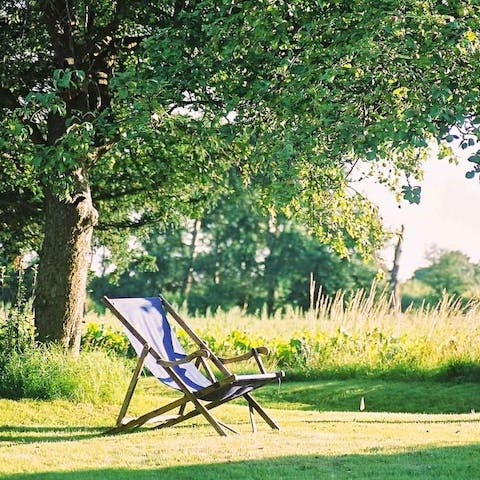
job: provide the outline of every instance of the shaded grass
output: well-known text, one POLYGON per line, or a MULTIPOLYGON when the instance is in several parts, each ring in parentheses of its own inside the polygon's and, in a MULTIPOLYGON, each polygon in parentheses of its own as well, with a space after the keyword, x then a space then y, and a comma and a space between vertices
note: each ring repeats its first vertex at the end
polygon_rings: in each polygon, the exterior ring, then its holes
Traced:
MULTIPOLYGON (((264 405, 270 408, 289 410, 335 411, 340 412, 359 411, 361 397, 365 400, 366 412, 382 412, 422 414, 469 414, 473 412, 480 412, 480 383, 459 383, 428 381, 398 381, 362 378, 342 380, 312 381, 291 381, 287 378, 280 386, 276 383, 267 385, 255 391, 254 396, 264 405)), ((135 412, 140 412, 142 408, 155 407, 155 398, 172 399, 178 394, 164 387, 153 377, 143 377, 133 400, 132 407, 135 412)), ((234 403, 244 403, 240 400, 234 403)))
POLYGON ((349 380, 338 380, 299 382, 284 382, 281 387, 268 385, 256 393, 257 398, 275 408, 290 408, 302 410, 337 411, 354 411, 359 410, 361 397, 364 397, 365 411, 382 412, 391 412, 422 413, 435 414, 480 412, 480 383, 443 383, 428 381, 384 381, 377 379, 351 379, 349 380))
MULTIPOLYGON (((430 448, 391 454, 365 454, 329 456, 325 455, 300 455, 244 461, 222 462, 211 464, 185 465, 150 468, 103 468, 68 472, 68 478, 72 480, 111 479, 121 479, 130 478, 139 480, 162 479, 215 480, 228 478, 232 480, 248 478, 254 480, 262 480, 266 478, 285 479, 309 479, 316 480, 320 478, 345 479, 384 479, 389 478, 397 480, 419 478, 471 480, 480 476, 480 465, 477 460, 480 453, 480 445, 430 448)), ((29 480, 39 478, 46 480, 57 480, 66 478, 66 473, 60 470, 41 473, 4 475, 0 478, 15 480, 29 480)))
MULTIPOLYGON (((255 391, 254 396, 267 408, 289 411, 293 410, 327 412, 359 412, 360 398, 365 397, 366 410, 360 414, 389 412, 415 414, 472 414, 472 411, 480 413, 480 384, 474 383, 452 384, 454 383, 381 381, 376 379, 361 379, 297 382, 293 382, 286 379, 281 385, 271 384, 255 391)), ((6 424, 14 425, 13 420, 26 427, 38 425, 40 430, 55 419, 55 426, 67 432, 72 423, 72 412, 78 424, 86 428, 108 426, 113 424, 121 404, 121 398, 115 403, 106 404, 78 403, 65 400, 45 401, 25 399, 14 401, 0 399, 0 431, 6 431, 6 424)), ((142 376, 139 382, 131 403, 129 414, 136 415, 179 397, 177 392, 165 387, 154 378, 142 376)), ((243 400, 232 402, 237 406, 245 404, 243 400)))

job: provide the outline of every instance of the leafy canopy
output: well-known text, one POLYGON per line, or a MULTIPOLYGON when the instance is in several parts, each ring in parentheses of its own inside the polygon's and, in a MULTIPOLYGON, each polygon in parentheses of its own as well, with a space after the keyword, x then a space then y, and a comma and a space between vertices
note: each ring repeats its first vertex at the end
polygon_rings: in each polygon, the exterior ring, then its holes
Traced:
MULTIPOLYGON (((118 228, 170 222, 182 215, 192 215, 214 202, 219 193, 229 189, 226 179, 232 171, 260 193, 263 206, 302 218, 320 238, 345 255, 354 244, 364 253, 381 241, 375 209, 350 187, 360 163, 389 183, 417 176, 430 140, 474 142, 478 132, 477 113, 479 90, 479 7, 474 0, 394 0, 312 1, 250 0, 239 2, 228 0, 109 2, 34 0, 23 2, 6 0, 0 9, 2 42, 11 47, 4 51, 0 71, 0 164, 0 242, 14 250, 29 238, 35 244, 42 221, 42 200, 47 190, 74 202, 78 168, 87 176, 100 217, 99 229, 101 241, 109 241, 118 228), (67 21, 60 32, 50 20, 61 8, 67 21), (71 42, 51 42, 66 33, 71 42), (55 132, 52 125, 60 119, 61 128, 55 132), (459 134, 450 134, 455 125, 459 134)), ((419 187, 407 183, 403 194, 412 201, 419 200, 419 187)))

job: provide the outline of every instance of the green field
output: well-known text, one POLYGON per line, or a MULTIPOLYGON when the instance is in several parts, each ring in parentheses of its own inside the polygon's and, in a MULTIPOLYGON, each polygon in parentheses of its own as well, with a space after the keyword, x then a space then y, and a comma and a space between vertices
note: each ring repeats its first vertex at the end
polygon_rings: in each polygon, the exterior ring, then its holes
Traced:
MULTIPOLYGON (((472 413, 472 409, 480 409, 480 384, 453 385, 435 382, 384 382, 376 380, 345 380, 322 382, 284 382, 279 391, 277 386, 270 386, 256 395, 280 424, 282 431, 274 432, 258 420, 259 431, 255 434, 250 433, 247 408, 239 403, 221 407, 214 413, 221 419, 235 426, 242 434, 220 438, 205 421, 198 420, 165 430, 140 430, 134 433, 117 436, 102 436, 102 432, 113 423, 119 406, 108 404, 97 406, 66 401, 0 400, 0 478, 9 479, 143 479, 164 478, 186 479, 253 478, 309 479, 326 478, 345 479, 358 478, 399 479, 415 477, 422 479, 471 479, 480 477, 480 414, 472 413), (365 396, 366 411, 358 411, 360 396, 365 396), (436 413, 443 410, 449 414, 436 413)), ((143 378, 132 406, 132 413, 138 413, 173 396, 151 378, 143 378)))
MULTIPOLYGON (((281 432, 272 431, 258 419, 258 433, 251 434, 247 408, 239 401, 217 408, 213 413, 242 433, 221 439, 204 420, 197 418, 167 430, 150 430, 143 428, 136 432, 112 437, 101 434, 114 423, 121 401, 110 376, 101 374, 115 366, 98 352, 85 352, 78 360, 65 362, 66 379, 81 378, 81 391, 68 394, 62 399, 0 399, 0 479, 158 479, 263 479, 269 477, 280 479, 407 479, 480 479, 480 341, 480 322, 477 305, 465 310, 447 301, 432 311, 391 312, 381 300, 373 301, 367 296, 358 296, 349 302, 339 298, 328 305, 317 303, 310 312, 280 311, 274 317, 248 316, 238 310, 187 318, 218 353, 241 353, 255 345, 264 344, 271 348, 270 368, 284 368, 288 374, 281 385, 270 385, 256 392, 256 397, 280 424, 281 432)), ((143 376, 127 415, 136 415, 158 406, 176 395, 148 376, 143 376)), ((101 344, 111 350, 122 346, 123 338, 118 333, 118 324, 111 316, 87 316, 88 325, 96 324, 87 347, 95 349, 101 344)), ((48 378, 49 373, 44 371, 46 356, 24 367, 27 379, 48 378)), ((122 391, 129 381, 123 366, 113 381, 122 391)), ((51 393, 56 394, 56 388, 52 382, 51 393)))

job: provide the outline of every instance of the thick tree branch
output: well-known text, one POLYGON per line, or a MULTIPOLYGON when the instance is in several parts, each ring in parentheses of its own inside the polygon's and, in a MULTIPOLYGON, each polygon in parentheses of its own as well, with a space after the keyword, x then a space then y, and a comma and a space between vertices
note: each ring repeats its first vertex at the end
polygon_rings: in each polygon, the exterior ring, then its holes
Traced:
POLYGON ((43 1, 42 12, 42 18, 50 37, 55 57, 55 67, 62 68, 70 64, 68 58, 76 58, 74 53, 75 47, 73 40, 72 28, 74 24, 67 0, 50 0, 48 1, 43 1))
MULTIPOLYGON (((110 22, 105 25, 93 34, 94 27, 91 24, 88 37, 91 39, 80 46, 81 57, 85 58, 89 55, 104 58, 110 54, 117 54, 122 47, 128 50, 135 50, 143 39, 148 37, 148 34, 133 36, 118 36, 118 31, 122 21, 127 15, 129 9, 133 3, 126 0, 118 0, 116 6, 113 16, 110 22)), ((166 20, 171 21, 171 16, 167 11, 160 10, 161 16, 166 20)), ((94 16, 94 11, 89 14, 94 16)))
MULTIPOLYGON (((113 229, 133 229, 156 224, 165 221, 165 211, 161 211, 159 212, 153 212, 143 213, 141 217, 134 220, 129 219, 107 222, 102 222, 101 219, 95 228, 102 231, 113 229)), ((183 203, 192 204, 196 204, 204 201, 209 198, 209 195, 205 194, 192 198, 188 199, 183 203)), ((170 195, 163 193, 162 198, 172 198, 176 195, 170 195)))
POLYGON ((126 230, 140 228, 149 225, 157 224, 160 220, 160 216, 143 216, 140 220, 132 221, 128 220, 115 222, 99 222, 96 227, 97 230, 104 231, 112 229, 119 229, 126 230))
POLYGON ((108 45, 111 39, 118 29, 121 20, 124 14, 127 10, 128 0, 117 0, 115 9, 111 21, 98 30, 95 35, 93 34, 94 28, 94 23, 95 11, 92 7, 89 14, 90 16, 90 20, 88 28, 88 38, 90 38, 87 42, 80 46, 82 56, 95 52, 98 54, 105 48, 101 45, 108 45))

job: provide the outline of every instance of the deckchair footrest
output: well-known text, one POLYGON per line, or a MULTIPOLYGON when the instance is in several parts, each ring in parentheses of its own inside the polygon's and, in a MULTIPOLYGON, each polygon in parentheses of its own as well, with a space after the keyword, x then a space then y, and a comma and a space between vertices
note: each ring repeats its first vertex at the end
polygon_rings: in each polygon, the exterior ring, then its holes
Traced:
MULTIPOLYGON (((180 417, 180 415, 176 414, 172 414, 168 415, 159 415, 150 419, 143 423, 146 424, 156 424, 174 420, 180 417)), ((122 425, 122 426, 128 423, 133 420, 137 417, 125 417, 121 422, 119 426, 122 425)))

